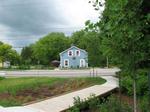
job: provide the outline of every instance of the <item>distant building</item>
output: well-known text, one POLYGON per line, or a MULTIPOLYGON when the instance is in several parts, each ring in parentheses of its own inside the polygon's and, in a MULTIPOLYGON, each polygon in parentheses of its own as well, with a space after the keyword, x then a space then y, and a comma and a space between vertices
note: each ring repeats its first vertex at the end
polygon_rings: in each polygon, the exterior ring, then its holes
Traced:
POLYGON ((88 66, 88 53, 86 51, 75 46, 71 46, 70 48, 60 53, 60 67, 63 68, 87 68, 88 66))
POLYGON ((2 68, 2 64, 3 65, 1 61, 0 62, 0 68, 2 68))
POLYGON ((4 61, 6 62, 1 63, 3 62, 0 62, 0 67, 3 68, 9 68, 10 66, 10 62, 8 61, 4 61))

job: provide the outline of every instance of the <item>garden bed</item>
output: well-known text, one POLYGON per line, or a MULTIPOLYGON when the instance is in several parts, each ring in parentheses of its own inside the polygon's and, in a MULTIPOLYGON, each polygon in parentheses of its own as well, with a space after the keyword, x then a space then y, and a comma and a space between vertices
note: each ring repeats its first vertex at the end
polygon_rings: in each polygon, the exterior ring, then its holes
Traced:
POLYGON ((101 84, 105 82, 105 80, 100 78, 59 78, 41 77, 32 77, 28 78, 11 78, 1 79, 0 82, 0 105, 3 106, 17 106, 22 105, 41 100, 49 98, 63 94, 73 91, 88 87, 97 84, 101 84))

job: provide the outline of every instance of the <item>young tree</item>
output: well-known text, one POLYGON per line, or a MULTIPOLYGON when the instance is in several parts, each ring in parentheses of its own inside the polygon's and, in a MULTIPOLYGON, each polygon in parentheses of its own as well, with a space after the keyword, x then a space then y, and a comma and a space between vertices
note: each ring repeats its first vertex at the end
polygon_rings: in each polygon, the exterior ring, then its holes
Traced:
MULTIPOLYGON (((114 63, 115 63, 124 71, 129 72, 133 79, 134 91, 134 111, 136 112, 137 111, 136 104, 136 73, 137 67, 141 62, 145 60, 149 60, 150 48, 150 43, 149 39, 150 35, 150 11, 149 13, 150 2, 147 0, 107 0, 105 4, 105 9, 100 20, 96 25, 97 27, 98 25, 100 32, 101 37, 102 35, 102 42, 103 54, 107 56, 112 57, 114 63)), ((97 6, 94 7, 99 7, 99 3, 100 5, 102 3, 98 1, 100 0, 96 0, 95 3, 97 6)))

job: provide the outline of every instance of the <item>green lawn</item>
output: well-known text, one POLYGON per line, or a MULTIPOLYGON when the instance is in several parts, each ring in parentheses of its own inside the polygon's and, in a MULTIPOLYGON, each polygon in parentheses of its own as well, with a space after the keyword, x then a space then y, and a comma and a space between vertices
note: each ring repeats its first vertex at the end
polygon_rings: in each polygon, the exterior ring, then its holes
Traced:
POLYGON ((9 93, 15 95, 16 93, 17 92, 21 90, 30 88, 35 89, 40 86, 45 85, 49 85, 49 86, 57 82, 58 82, 58 81, 63 83, 66 79, 64 78, 56 78, 40 77, 31 77, 27 78, 7 78, 0 81, 0 93, 8 92, 9 93))
POLYGON ((20 78, 0 78, 0 105, 5 106, 9 106, 20 105, 24 103, 28 103, 28 102, 43 98, 57 95, 65 93, 79 89, 97 84, 102 84, 106 81, 104 79, 98 78, 59 78, 41 77, 29 77, 27 78, 24 77, 20 78), (42 91, 46 91, 47 93, 46 95, 41 92, 42 91), (52 94, 48 96, 48 93, 50 93, 52 94), (53 92, 53 94, 51 93, 51 92, 53 92))

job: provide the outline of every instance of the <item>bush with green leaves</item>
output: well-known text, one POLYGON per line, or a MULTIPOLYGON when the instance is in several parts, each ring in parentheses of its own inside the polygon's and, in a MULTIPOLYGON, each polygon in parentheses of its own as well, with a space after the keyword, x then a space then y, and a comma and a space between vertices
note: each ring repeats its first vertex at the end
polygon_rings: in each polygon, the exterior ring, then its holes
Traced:
POLYGON ((79 97, 75 97, 74 100, 74 106, 70 108, 67 112, 79 112, 87 110, 93 110, 97 109, 99 104, 100 104, 100 102, 99 98, 98 98, 93 94, 92 94, 86 99, 82 99, 79 97))
POLYGON ((5 77, 0 77, 0 81, 1 80, 5 79, 5 77))
POLYGON ((70 108, 67 112, 87 112, 85 111, 96 112, 98 111, 103 112, 131 112, 133 111, 131 106, 129 104, 122 102, 120 102, 119 98, 115 96, 111 96, 107 98, 104 99, 102 98, 95 97, 95 95, 92 95, 86 99, 80 99, 80 97, 74 98, 74 106, 70 108))
POLYGON ((102 112, 132 112, 133 111, 131 106, 129 104, 122 102, 120 102, 119 98, 115 96, 112 96, 108 98, 107 101, 103 101, 103 102, 100 106, 99 110, 102 112))
MULTIPOLYGON (((136 91, 137 89, 137 95, 139 96, 143 96, 147 94, 148 92, 148 71, 146 70, 138 70, 137 73, 137 79, 136 77, 137 86, 136 91)), ((133 95, 133 78, 129 75, 126 73, 122 72, 121 74, 120 72, 121 78, 121 86, 122 92, 127 94, 128 95, 133 95)))
POLYGON ((30 66, 28 65, 21 65, 17 68, 19 69, 24 70, 30 69, 30 66))
POLYGON ((140 99, 139 108, 140 106, 140 111, 143 112, 150 112, 150 105, 148 96, 144 96, 144 97, 140 99))

